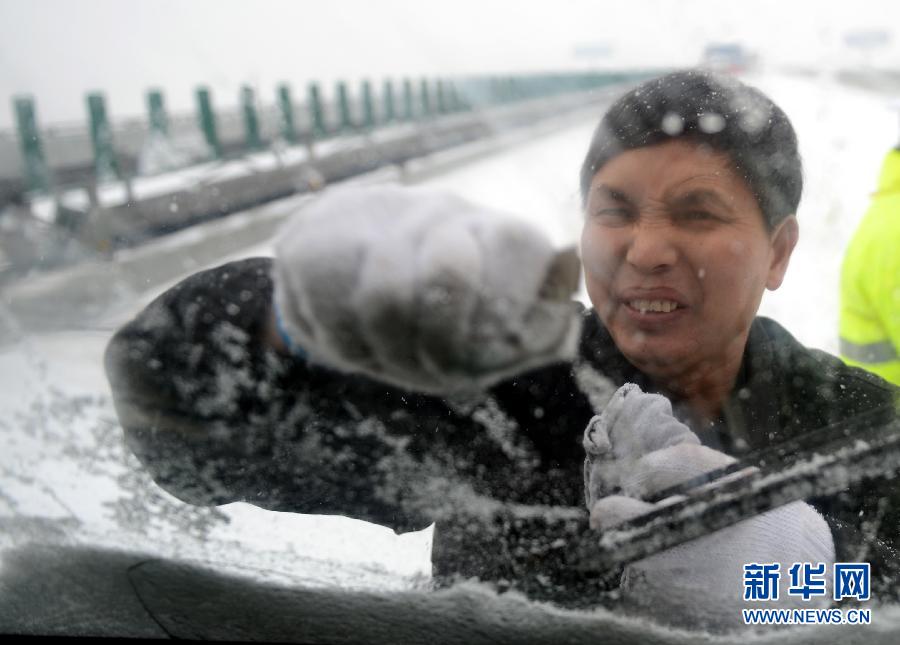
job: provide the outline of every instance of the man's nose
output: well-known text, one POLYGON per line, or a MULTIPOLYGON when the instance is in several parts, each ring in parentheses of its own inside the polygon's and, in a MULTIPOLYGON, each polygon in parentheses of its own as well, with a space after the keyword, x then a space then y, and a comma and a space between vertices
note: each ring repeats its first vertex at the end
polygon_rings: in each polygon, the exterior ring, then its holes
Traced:
POLYGON ((662 272, 672 267, 677 259, 677 249, 673 241, 671 228, 665 222, 657 221, 648 221, 641 218, 635 226, 626 255, 626 261, 641 272, 650 273, 662 272))

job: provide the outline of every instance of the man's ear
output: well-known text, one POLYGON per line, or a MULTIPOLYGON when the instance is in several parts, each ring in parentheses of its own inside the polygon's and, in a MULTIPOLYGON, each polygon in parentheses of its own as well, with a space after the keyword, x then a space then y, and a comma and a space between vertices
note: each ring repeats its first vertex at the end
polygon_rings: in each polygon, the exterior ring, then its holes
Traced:
POLYGON ((767 289, 774 291, 781 286, 793 251, 799 239, 799 226, 795 215, 790 215, 782 220, 775 228, 771 235, 771 253, 770 262, 766 285, 767 289))

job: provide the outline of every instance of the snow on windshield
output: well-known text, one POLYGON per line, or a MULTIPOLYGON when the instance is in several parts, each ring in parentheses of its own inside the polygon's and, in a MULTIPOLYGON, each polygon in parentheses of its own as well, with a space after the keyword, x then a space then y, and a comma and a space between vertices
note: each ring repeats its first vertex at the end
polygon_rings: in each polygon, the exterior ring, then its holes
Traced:
MULTIPOLYGON (((0 460, 0 549, 15 549, 32 543, 107 548, 196 563, 250 579, 308 587, 391 591, 428 589, 431 584, 431 556, 434 528, 398 535, 388 528, 348 518, 269 511, 241 502, 217 506, 190 506, 160 488, 125 444, 103 370, 103 352, 113 333, 158 295, 195 271, 235 259, 273 255, 266 234, 242 235, 249 221, 279 220, 307 198, 287 198, 109 255, 100 270, 109 274, 131 272, 130 278, 92 282, 90 270, 75 266, 17 277, 5 284, 22 301, 42 301, 43 314, 72 324, 40 325, 34 330, 0 299, 0 433, 4 447, 0 460), (67 309, 95 299, 99 302, 87 322, 67 309)), ((840 269, 845 247, 868 205, 885 151, 897 137, 897 115, 887 104, 900 87, 854 82, 825 70, 754 67, 739 70, 743 81, 761 88, 785 110, 797 130, 804 167, 804 193, 799 210, 800 240, 781 289, 764 294, 759 314, 779 321, 804 345, 837 355, 840 269)), ((350 181, 405 182, 444 190, 519 217, 540 229, 558 249, 578 244, 583 222, 576 178, 601 109, 597 106, 517 130, 457 159, 452 152, 408 164, 404 170, 385 168, 350 181)), ((308 160, 309 150, 297 145, 227 163, 202 164, 139 181, 127 189, 139 198, 231 177, 247 177, 287 162, 308 160)), ((122 185, 100 186, 100 203, 118 203, 130 198, 122 185)), ((721 115, 707 114, 699 124, 706 133, 725 127, 721 115)), ((672 134, 682 131, 681 117, 670 113, 660 127, 672 134)), ((76 190, 61 201, 75 208, 88 202, 88 193, 76 190)), ((47 216, 53 199, 35 200, 37 216, 47 216)), ((352 145, 334 141, 323 144, 318 155, 352 145)), ((586 307, 591 305, 583 281, 576 296, 586 307)), ((312 188, 319 179, 306 177, 312 188)))

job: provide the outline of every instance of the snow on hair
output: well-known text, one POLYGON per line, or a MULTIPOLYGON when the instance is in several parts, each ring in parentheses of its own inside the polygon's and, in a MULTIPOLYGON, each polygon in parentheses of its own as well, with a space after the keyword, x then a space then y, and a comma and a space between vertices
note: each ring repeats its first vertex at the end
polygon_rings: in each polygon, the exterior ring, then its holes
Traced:
POLYGON ((592 178, 603 165, 622 152, 680 138, 697 141, 728 155, 737 172, 744 178, 754 195, 770 229, 787 216, 796 213, 802 190, 802 165, 795 132, 786 114, 767 96, 760 91, 733 78, 702 70, 683 70, 649 80, 629 91, 614 102, 603 116, 595 131, 580 173, 581 202, 585 205, 592 178))

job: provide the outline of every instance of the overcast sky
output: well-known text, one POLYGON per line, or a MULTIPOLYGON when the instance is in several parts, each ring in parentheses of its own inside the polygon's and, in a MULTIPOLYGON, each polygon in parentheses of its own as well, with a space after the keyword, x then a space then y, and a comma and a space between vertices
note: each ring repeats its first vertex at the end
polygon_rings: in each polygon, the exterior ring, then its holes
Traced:
POLYGON ((0 0, 0 129, 12 124, 11 97, 22 92, 36 97, 40 123, 84 119, 84 92, 100 89, 106 92, 113 117, 144 112, 144 91, 151 86, 163 87, 171 111, 192 110, 194 86, 209 84, 218 104, 236 103, 240 84, 253 83, 266 98, 279 82, 290 81, 299 97, 308 81, 371 78, 558 70, 600 65, 615 67, 692 65, 698 61, 704 45, 712 41, 738 41, 757 51, 768 64, 794 63, 822 67, 865 58, 881 66, 900 68, 900 30, 888 45, 866 53, 847 48, 845 33, 869 29, 889 30, 900 24, 900 3, 896 0, 855 0, 848 2, 689 0, 534 0, 530 1, 452 0, 336 0, 316 2, 297 0, 0 0), (574 56, 577 46, 609 46, 610 56, 592 61, 574 56))

